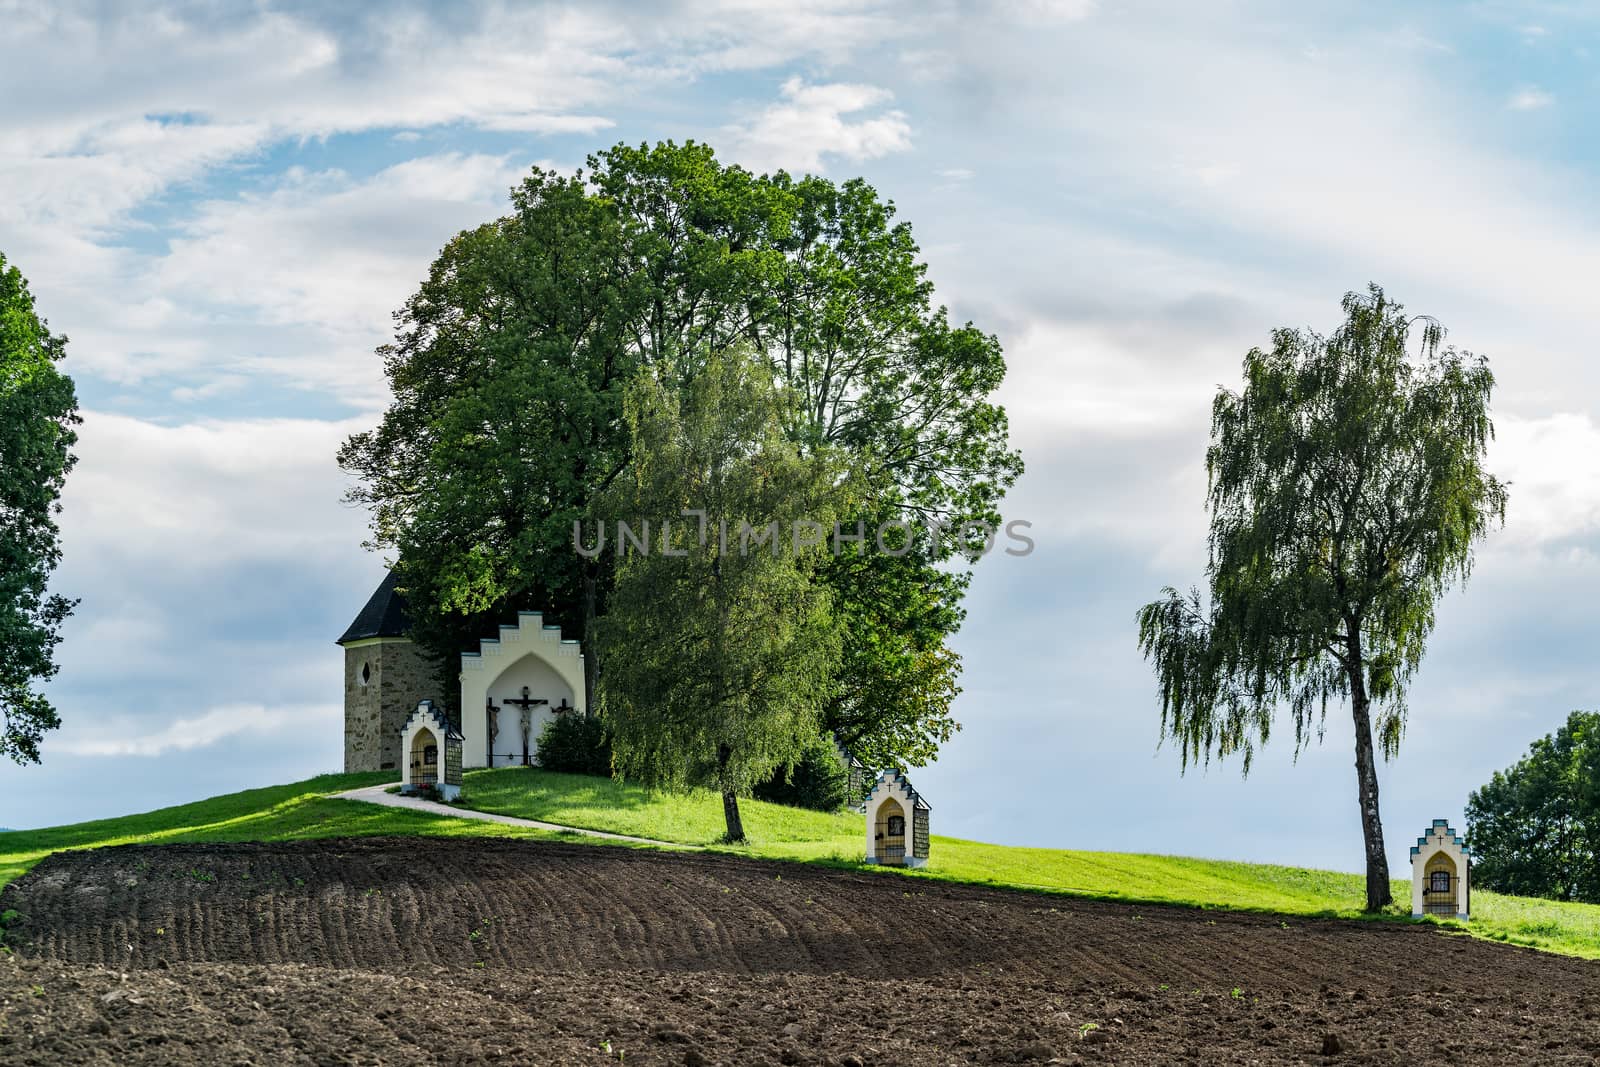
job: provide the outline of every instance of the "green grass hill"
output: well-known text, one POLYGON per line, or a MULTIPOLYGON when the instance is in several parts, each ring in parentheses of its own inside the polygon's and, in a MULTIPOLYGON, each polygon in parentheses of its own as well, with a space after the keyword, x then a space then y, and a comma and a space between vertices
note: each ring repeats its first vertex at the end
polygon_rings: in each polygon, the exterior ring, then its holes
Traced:
MULTIPOLYGON (((1031 889, 1105 899, 1275 913, 1285 916, 1359 918, 1364 886, 1360 875, 1291 867, 1168 856, 1012 847, 934 836, 929 867, 921 871, 881 871, 884 876, 926 878, 1031 889)), ((479 810, 753 856, 856 868, 865 849, 863 826, 858 814, 827 814, 749 800, 740 802, 751 844, 736 848, 716 843, 723 830, 720 799, 711 793, 667 794, 616 781, 517 768, 468 773, 465 788, 466 804, 479 810)), ((0 838, 0 886, 56 850, 134 843, 279 840, 374 835, 506 836, 584 840, 546 832, 334 799, 332 793, 391 780, 388 774, 324 775, 303 782, 236 793, 148 813, 46 829, 13 831, 0 838)), ((1474 890, 1474 917, 1469 924, 1442 923, 1480 937, 1590 958, 1600 958, 1600 906, 1514 897, 1474 890)), ((1395 881, 1395 899, 1409 903, 1409 881, 1395 881)), ((1401 907, 1381 918, 1412 922, 1401 907)))

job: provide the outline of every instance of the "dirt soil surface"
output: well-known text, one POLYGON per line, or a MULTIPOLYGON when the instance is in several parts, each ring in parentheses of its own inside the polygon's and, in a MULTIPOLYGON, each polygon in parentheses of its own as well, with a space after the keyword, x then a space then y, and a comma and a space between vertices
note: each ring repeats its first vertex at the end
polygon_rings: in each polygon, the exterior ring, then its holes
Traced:
POLYGON ((7 935, 16 952, 0 957, 0 1064, 411 1064, 441 1063, 833 1065, 1049 1063, 1357 1064, 1402 1062, 1592 1064, 1600 1054, 1600 965, 1447 935, 1422 926, 1309 920, 1106 903, 729 857, 510 840, 363 839, 266 844, 124 847, 56 854, 0 893, 0 907, 21 913, 7 935))

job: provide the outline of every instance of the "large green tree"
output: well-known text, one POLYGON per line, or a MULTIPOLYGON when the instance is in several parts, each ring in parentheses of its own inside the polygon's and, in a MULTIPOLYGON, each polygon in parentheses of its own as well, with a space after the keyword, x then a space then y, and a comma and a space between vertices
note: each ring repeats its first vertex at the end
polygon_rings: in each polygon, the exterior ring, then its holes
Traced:
POLYGON ((79 420, 73 382, 55 366, 65 353, 66 337, 52 335, 36 312, 32 294, 20 272, 0 255, 0 714, 3 718, 0 753, 19 763, 38 762, 42 734, 59 726, 59 716, 38 685, 58 673, 53 653, 60 640, 60 628, 76 602, 48 593, 49 578, 62 557, 56 516, 63 484, 75 461, 72 452, 79 420))
POLYGON ((1429 319, 1413 319, 1376 286, 1344 298, 1345 322, 1330 336, 1288 328, 1274 331, 1270 350, 1254 349, 1244 359, 1244 388, 1216 396, 1207 461, 1211 521, 1207 600, 1170 589, 1138 612, 1140 647, 1156 668, 1164 735, 1179 745, 1184 762, 1241 752, 1247 774, 1255 743, 1267 741, 1278 708, 1286 706, 1294 724, 1296 750, 1321 736, 1329 702, 1349 699, 1354 728, 1357 795, 1366 853, 1366 908, 1377 911, 1392 900, 1380 813, 1375 748, 1389 758, 1398 750, 1406 717, 1406 689, 1422 658, 1439 596, 1471 571, 1474 546, 1504 514, 1506 491, 1481 462, 1492 431, 1488 408, 1493 378, 1484 359, 1443 346, 1444 329, 1429 319))
POLYGON ((782 173, 771 180, 794 204, 779 242, 785 254, 769 313, 755 317, 755 333, 781 379, 803 398, 792 433, 806 445, 840 447, 850 454, 864 489, 847 525, 875 532, 888 522, 915 522, 921 533, 886 553, 870 543, 832 557, 825 576, 849 639, 835 692, 825 707, 826 727, 871 767, 921 766, 958 727, 952 712, 961 662, 946 642, 959 626, 969 574, 951 563, 974 551, 956 535, 928 535, 930 529, 1000 521, 999 500, 1022 471, 1021 458, 1009 445, 1006 415, 990 398, 1005 376, 1005 362, 997 339, 968 324, 953 327, 944 308, 937 306, 909 224, 895 219, 895 207, 861 179, 835 184, 814 176, 792 181, 782 173))
MULTIPOLYGON (((447 663, 486 626, 516 607, 543 607, 588 642, 613 580, 609 556, 590 559, 572 551, 572 527, 628 464, 630 446, 621 411, 622 386, 639 367, 693 359, 739 340, 765 359, 775 379, 800 398, 784 412, 785 433, 804 454, 846 449, 863 487, 855 515, 870 531, 888 517, 946 524, 998 519, 998 501, 1021 471, 1002 410, 989 399, 1005 373, 997 340, 936 308, 909 226, 864 182, 753 174, 720 163, 705 145, 617 146, 590 159, 585 173, 566 177, 537 169, 514 193, 512 214, 451 241, 417 295, 400 311, 396 341, 383 352, 396 399, 376 430, 350 438, 340 462, 360 479, 350 496, 373 509, 373 545, 396 555, 421 641, 447 663)), ((823 706, 827 727, 886 765, 921 764, 956 727, 950 712, 959 662, 944 644, 959 625, 966 582, 959 538, 920 538, 899 558, 869 551, 841 558, 824 576, 853 641, 823 706)))
POLYGON ((774 386, 764 361, 735 349, 712 353, 677 386, 675 364, 640 372, 630 390, 628 411, 634 463, 601 504, 600 521, 646 533, 648 549, 630 551, 621 562, 607 614, 598 623, 602 718, 610 733, 615 769, 629 777, 668 787, 709 786, 723 795, 728 841, 745 840, 737 799, 782 766, 793 765, 818 734, 820 702, 837 668, 841 633, 817 570, 827 545, 794 532, 797 519, 830 527, 847 488, 828 452, 803 456, 784 434, 782 414, 791 396, 774 386))
MULTIPOLYGON (((397 339, 382 351, 394 398, 377 429, 352 436, 340 451, 340 465, 360 478, 348 496, 372 508, 372 546, 395 553, 418 642, 440 659, 442 683, 450 678, 455 655, 519 607, 546 609, 569 631, 586 636, 606 579, 605 562, 573 551, 572 527, 627 462, 620 407, 623 387, 642 358, 633 335, 650 293, 632 264, 621 221, 609 205, 590 194, 581 179, 536 170, 514 193, 512 215, 459 235, 446 246, 420 289, 400 311, 397 339)), ((593 657, 587 657, 589 706, 593 706, 593 657)))
POLYGON ((1467 832, 1472 846, 1474 883, 1483 888, 1505 893, 1600 903, 1600 713, 1575 711, 1556 732, 1534 742, 1525 757, 1471 794, 1466 805, 1467 832))

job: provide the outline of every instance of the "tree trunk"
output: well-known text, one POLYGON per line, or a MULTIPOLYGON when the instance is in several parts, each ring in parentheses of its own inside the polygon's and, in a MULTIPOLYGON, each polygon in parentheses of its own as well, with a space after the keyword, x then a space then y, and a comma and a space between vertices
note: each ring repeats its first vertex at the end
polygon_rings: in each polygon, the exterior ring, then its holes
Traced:
POLYGON ((726 839, 728 843, 736 844, 745 842, 745 837, 738 805, 738 798, 736 793, 732 791, 725 791, 722 795, 726 826, 727 830, 726 839))
POLYGON ((718 747, 718 767, 723 784, 722 796, 726 827, 726 842, 732 844, 744 843, 745 837, 738 805, 737 793, 732 789, 727 787, 728 780, 727 769, 731 759, 731 749, 726 743, 718 747))
POLYGON ((1375 913, 1392 902, 1392 890, 1379 807, 1379 791, 1370 714, 1370 702, 1365 685, 1359 626, 1353 623, 1348 630, 1349 657, 1345 665, 1350 687, 1354 723, 1358 793, 1366 856, 1366 911, 1375 913))

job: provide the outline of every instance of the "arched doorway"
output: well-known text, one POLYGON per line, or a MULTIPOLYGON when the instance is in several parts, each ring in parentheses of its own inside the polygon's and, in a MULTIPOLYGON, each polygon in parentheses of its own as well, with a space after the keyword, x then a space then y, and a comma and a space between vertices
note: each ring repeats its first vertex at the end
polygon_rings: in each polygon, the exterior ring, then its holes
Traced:
POLYGON ((890 799, 883 802, 878 809, 875 831, 875 852, 878 863, 888 865, 905 865, 906 812, 897 800, 890 799))
POLYGON ((415 788, 427 788, 437 785, 439 774, 439 742, 431 730, 425 727, 416 732, 408 756, 408 784, 415 788))
POLYGON ((1459 873, 1452 857, 1443 851, 1433 854, 1425 866, 1423 890, 1423 914, 1455 917, 1459 912, 1457 896, 1459 873))

